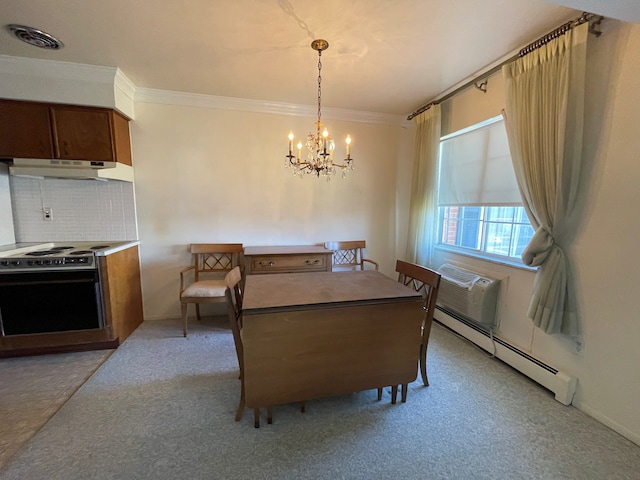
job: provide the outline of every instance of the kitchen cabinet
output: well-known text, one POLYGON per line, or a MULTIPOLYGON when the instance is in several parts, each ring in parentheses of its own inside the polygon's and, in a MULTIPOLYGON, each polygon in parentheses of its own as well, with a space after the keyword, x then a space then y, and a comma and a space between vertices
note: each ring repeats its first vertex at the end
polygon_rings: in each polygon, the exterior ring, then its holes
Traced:
POLYGON ((0 157, 13 158, 54 158, 53 144, 49 108, 48 104, 29 102, 0 100, 0 157))
POLYGON ((113 161, 131 165, 130 142, 128 120, 117 112, 108 109, 55 105, 50 108, 55 150, 55 158, 72 160, 113 161))
POLYGON ((103 256, 96 256, 101 280, 106 324, 120 344, 143 322, 143 313, 138 246, 136 245, 120 251, 103 256))
POLYGON ((0 157, 13 158, 31 158, 100 161, 114 161, 132 166, 130 140, 128 119, 115 110, 103 108, 6 100, 0 100, 0 157))

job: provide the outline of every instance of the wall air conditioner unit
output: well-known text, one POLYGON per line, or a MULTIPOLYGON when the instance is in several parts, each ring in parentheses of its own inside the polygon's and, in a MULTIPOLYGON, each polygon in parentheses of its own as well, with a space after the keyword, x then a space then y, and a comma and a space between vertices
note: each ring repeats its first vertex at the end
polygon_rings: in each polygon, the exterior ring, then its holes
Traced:
POLYGON ((441 275, 441 281, 436 302, 441 308, 457 314, 480 325, 485 328, 495 327, 497 299, 500 281, 485 277, 478 273, 445 263, 437 270, 441 275))

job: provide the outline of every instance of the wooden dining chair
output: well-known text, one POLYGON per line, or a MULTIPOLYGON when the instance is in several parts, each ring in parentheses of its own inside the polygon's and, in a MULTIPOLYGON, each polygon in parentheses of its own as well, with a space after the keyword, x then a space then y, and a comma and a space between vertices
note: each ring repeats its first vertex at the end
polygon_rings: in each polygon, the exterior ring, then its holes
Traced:
POLYGON ((180 297, 183 328, 183 336, 187 337, 187 312, 188 304, 193 303, 196 307, 196 319, 200 321, 200 303, 216 303, 225 301, 225 287, 224 276, 240 264, 244 246, 240 243, 225 243, 223 244, 191 244, 190 249, 194 263, 180 272, 180 297))
POLYGON ((365 270, 366 264, 378 271, 378 263, 370 259, 364 258, 364 250, 366 247, 366 240, 359 240, 357 241, 330 241, 324 243, 325 248, 333 252, 332 263, 333 271, 348 270, 365 270))
MULTIPOLYGON (((242 287, 242 275, 239 267, 236 267, 225 276, 225 297, 227 304, 228 315, 235 346, 240 373, 239 377, 241 382, 241 393, 239 405, 235 417, 235 421, 239 421, 242 417, 245 409, 244 363, 244 352, 241 334, 242 326, 242 300, 243 296, 242 287)), ((254 408, 254 424, 255 428, 259 428, 260 420, 260 408, 254 408)), ((267 420, 268 424, 272 424, 273 420, 273 406, 267 406, 267 420)), ((305 402, 300 402, 301 413, 305 413, 305 402)))
MULTIPOLYGON (((242 275, 239 267, 236 267, 226 275, 224 280, 225 288, 225 296, 230 326, 234 341, 240 373, 239 376, 241 383, 241 392, 239 405, 235 417, 235 421, 239 421, 243 415, 245 407, 244 366, 244 354, 241 336, 242 320, 242 296, 241 283, 242 275)), ((259 409, 254 409, 254 415, 257 429, 259 426, 259 409)))
MULTIPOLYGON (((424 315, 421 330, 421 341, 419 355, 419 367, 423 381, 424 386, 429 386, 426 364, 426 356, 428 343, 437 299, 441 276, 438 272, 416 264, 407 262, 401 260, 397 260, 396 265, 396 272, 398 272, 398 281, 404 285, 409 287, 422 294, 424 301, 423 305, 424 315)), ((401 401, 406 403, 408 384, 402 384, 402 390, 401 401)), ((397 389, 397 385, 392 387, 391 397, 392 403, 396 403, 397 389)), ((378 400, 381 400, 382 389, 378 388, 378 400)))

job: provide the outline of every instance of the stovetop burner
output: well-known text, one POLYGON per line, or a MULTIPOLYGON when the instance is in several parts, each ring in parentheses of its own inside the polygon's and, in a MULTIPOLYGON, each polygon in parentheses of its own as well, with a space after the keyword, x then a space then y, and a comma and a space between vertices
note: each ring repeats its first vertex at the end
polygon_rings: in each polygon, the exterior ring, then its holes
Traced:
POLYGON ((53 250, 45 250, 29 252, 28 252, 23 255, 30 256, 43 256, 59 254, 60 252, 59 250, 55 250, 51 249, 53 250))
POLYGON ((34 245, 31 250, 21 249, 15 253, 7 252, 0 254, 0 273, 31 271, 36 269, 45 270, 92 269, 97 267, 94 256, 98 251, 110 248, 109 244, 94 244, 87 242, 79 242, 75 244, 65 244, 57 245, 52 243, 48 244, 34 245))
MULTIPOLYGON (((25 256, 32 256, 36 257, 41 256, 47 256, 59 254, 67 250, 71 250, 76 247, 70 246, 55 246, 45 250, 37 250, 29 252, 24 253, 25 256)), ((93 253, 91 252, 84 252, 87 253, 93 253)))

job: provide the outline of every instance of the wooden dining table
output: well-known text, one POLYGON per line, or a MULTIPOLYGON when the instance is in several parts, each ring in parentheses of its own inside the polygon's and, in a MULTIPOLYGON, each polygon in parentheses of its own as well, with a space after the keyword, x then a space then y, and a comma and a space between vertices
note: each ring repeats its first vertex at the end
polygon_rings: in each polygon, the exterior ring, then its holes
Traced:
POLYGON ((244 290, 242 327, 241 334, 244 351, 244 383, 246 407, 258 408, 408 383, 415 381, 420 348, 423 298, 419 293, 376 271, 350 271, 255 275, 247 276, 244 290))

